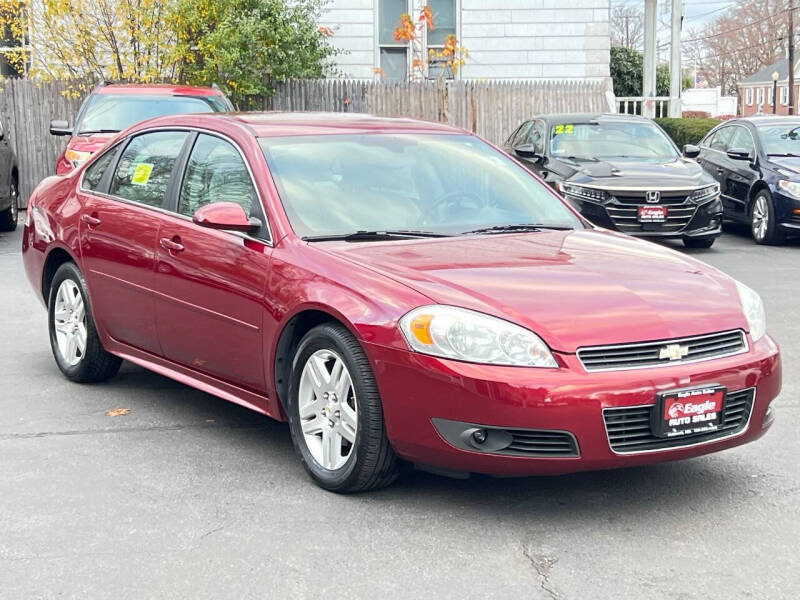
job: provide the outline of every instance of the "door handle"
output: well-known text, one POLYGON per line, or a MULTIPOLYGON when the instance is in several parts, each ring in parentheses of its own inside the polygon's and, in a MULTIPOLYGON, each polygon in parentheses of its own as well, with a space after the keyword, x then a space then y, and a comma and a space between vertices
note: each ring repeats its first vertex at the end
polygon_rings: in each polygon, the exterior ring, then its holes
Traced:
POLYGON ((179 242, 174 239, 164 238, 160 238, 160 245, 166 250, 170 252, 181 252, 186 248, 179 242))
POLYGON ((722 175, 724 171, 724 169, 718 167, 716 170, 717 174, 722 175))
POLYGON ((101 224, 101 220, 93 215, 86 214, 82 214, 80 218, 82 222, 90 227, 96 227, 101 224))

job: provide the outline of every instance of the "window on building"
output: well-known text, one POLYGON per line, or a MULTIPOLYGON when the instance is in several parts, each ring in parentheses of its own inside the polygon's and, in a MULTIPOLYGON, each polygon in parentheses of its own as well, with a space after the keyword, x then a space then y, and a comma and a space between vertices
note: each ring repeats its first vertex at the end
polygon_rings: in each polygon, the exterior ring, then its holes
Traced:
MULTIPOLYGON (((428 0, 428 5, 431 7, 435 29, 427 32, 427 49, 443 50, 448 35, 457 35, 457 0, 428 0)), ((441 76, 452 79, 454 75, 445 65, 445 61, 432 59, 429 64, 429 78, 437 78, 441 76)))
POLYGON ((746 88, 745 93, 745 104, 749 106, 753 104, 753 88, 746 88))
POLYGON ((779 91, 779 100, 782 105, 788 105, 788 86, 780 86, 779 91))
POLYGON ((756 104, 760 106, 763 105, 764 101, 764 88, 760 87, 758 89, 757 87, 756 100, 756 104))
POLYGON ((379 66, 383 73, 383 78, 387 80, 406 80, 408 71, 408 45, 398 42, 394 37, 394 32, 400 22, 400 18, 402 14, 409 12, 408 0, 378 0, 378 12, 379 66))

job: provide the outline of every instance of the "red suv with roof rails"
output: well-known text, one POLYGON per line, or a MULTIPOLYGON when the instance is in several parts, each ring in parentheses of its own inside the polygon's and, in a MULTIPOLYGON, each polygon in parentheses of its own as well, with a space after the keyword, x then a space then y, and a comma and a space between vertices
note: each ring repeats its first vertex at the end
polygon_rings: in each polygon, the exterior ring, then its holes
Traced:
POLYGON ((138 122, 154 117, 175 114, 218 112, 228 112, 235 109, 226 96, 216 87, 198 87, 179 85, 149 84, 100 84, 86 99, 81 106, 74 126, 63 120, 52 120, 50 124, 50 134, 60 136, 72 136, 57 162, 56 174, 66 174, 84 162, 119 132, 138 122))

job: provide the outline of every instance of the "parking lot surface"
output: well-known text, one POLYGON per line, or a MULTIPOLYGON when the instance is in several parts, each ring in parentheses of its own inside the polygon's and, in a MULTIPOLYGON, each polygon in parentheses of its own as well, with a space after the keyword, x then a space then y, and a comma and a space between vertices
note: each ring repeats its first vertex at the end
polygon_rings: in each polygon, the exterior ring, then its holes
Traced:
POLYGON ((20 256, 21 229, 0 238, 0 598, 412 598, 416 597, 548 599, 733 598, 800 598, 800 376, 796 367, 800 358, 800 242, 777 248, 756 246, 742 228, 730 228, 712 249, 691 252, 761 292, 767 309, 768 329, 783 349, 784 385, 773 429, 759 442, 707 457, 649 467, 547 478, 451 480, 419 472, 409 473, 387 490, 355 496, 336 496, 312 485, 293 454, 287 426, 129 364, 109 383, 82 386, 68 382, 58 371, 50 351, 44 310, 25 279, 20 256), (121 407, 130 411, 115 417, 105 414, 121 407))

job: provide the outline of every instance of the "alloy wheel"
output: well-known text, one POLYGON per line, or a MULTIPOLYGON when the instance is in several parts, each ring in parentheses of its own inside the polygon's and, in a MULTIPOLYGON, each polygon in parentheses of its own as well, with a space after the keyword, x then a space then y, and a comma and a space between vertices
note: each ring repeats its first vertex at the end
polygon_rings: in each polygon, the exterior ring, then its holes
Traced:
POLYGON ((53 316, 55 333, 58 351, 63 361, 69 366, 75 366, 83 359, 86 353, 87 339, 87 330, 85 304, 78 285, 72 279, 65 279, 59 287, 56 293, 53 316))
POLYGON ((765 238, 769 222, 769 214, 766 197, 761 195, 756 198, 752 215, 752 232, 756 240, 760 241, 765 238))
POLYGON ((18 218, 18 209, 19 211, 18 202, 18 188, 16 182, 12 181, 11 186, 10 192, 11 198, 11 218, 13 223, 16 223, 18 218))
POLYGON ((342 468, 353 454, 355 446, 358 420, 356 395, 351 376, 342 357, 330 350, 324 349, 315 352, 308 358, 301 374, 298 393, 298 409, 303 438, 309 452, 316 462, 325 469, 334 470, 342 468))

